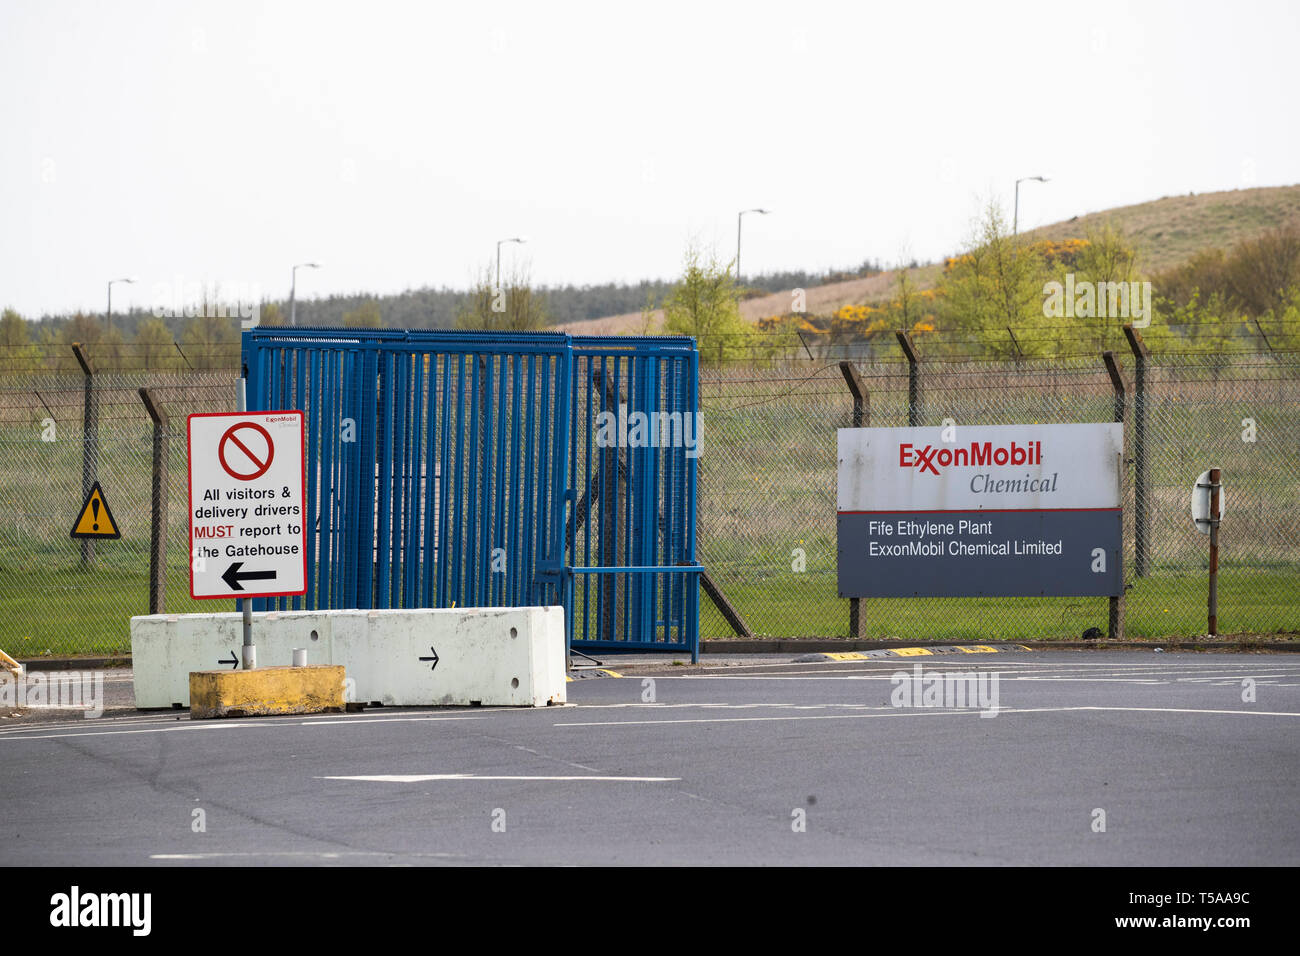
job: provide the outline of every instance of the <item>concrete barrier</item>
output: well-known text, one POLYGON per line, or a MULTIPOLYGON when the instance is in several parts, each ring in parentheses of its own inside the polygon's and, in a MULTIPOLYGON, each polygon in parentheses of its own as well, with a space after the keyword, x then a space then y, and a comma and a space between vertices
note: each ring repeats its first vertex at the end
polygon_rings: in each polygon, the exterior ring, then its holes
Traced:
MULTIPOLYGON (((537 706, 565 702, 565 645, 562 607, 494 608, 267 612, 254 615, 253 634, 259 666, 291 665, 294 648, 306 648, 308 665, 342 665, 347 672, 347 700, 401 706, 438 705, 537 706)), ((189 706, 189 673, 229 667, 239 659, 242 642, 241 615, 228 613, 141 616, 130 619, 136 707, 143 709, 189 706)))
POLYGON ((221 670, 190 673, 191 719, 202 719, 344 712, 345 670, 342 666, 318 666, 262 667, 251 670, 221 670))

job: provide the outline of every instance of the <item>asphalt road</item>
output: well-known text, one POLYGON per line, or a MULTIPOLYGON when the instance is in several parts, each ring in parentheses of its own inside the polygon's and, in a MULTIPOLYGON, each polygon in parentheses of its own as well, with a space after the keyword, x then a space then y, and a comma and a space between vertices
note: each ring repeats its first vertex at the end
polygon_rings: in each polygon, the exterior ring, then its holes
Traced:
MULTIPOLYGON (((584 678, 568 684, 570 705, 543 709, 380 709, 349 715, 191 722, 185 714, 110 710, 98 720, 54 713, 0 722, 0 865, 296 864, 927 864, 1294 865, 1300 862, 1300 657, 1286 655, 1018 652, 922 658, 924 673, 997 675, 997 709, 892 706, 900 670, 912 674, 913 660, 790 663, 790 657, 710 660, 698 669, 605 660, 625 676, 584 678)), ((127 675, 110 676, 110 706, 126 704, 127 675)))

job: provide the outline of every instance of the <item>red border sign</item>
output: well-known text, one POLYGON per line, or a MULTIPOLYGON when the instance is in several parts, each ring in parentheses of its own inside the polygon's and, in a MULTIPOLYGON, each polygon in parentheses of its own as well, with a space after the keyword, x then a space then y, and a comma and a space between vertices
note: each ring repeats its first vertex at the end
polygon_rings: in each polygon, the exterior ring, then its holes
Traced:
MULTIPOLYGON (((304 512, 306 500, 306 471, 305 414, 298 410, 273 410, 263 411, 208 413, 195 413, 187 416, 187 488, 189 561, 194 561, 193 514, 193 462, 188 443, 192 440, 192 424, 194 419, 211 418, 245 419, 241 422, 235 422, 223 435, 223 440, 229 433, 242 425, 256 428, 266 434, 259 424, 247 419, 268 416, 296 416, 298 423, 298 442, 300 450, 300 489, 304 512)), ((301 541, 303 586, 298 590, 252 591, 213 595, 195 595, 194 590, 194 573, 191 565, 189 576, 189 591, 192 599, 241 600, 245 599, 300 596, 307 593, 307 534, 304 520, 301 541)), ((274 457, 274 447, 268 434, 268 445, 271 450, 259 476, 268 470, 274 457)), ((234 479, 252 481, 255 477, 245 477, 230 470, 223 459, 219 461, 222 466, 234 479)), ((249 457, 254 461, 258 460, 255 454, 249 457)))
POLYGON ((266 429, 253 422, 240 422, 230 427, 222 436, 218 444, 218 458, 224 470, 234 478, 244 481, 251 481, 266 473, 274 459, 275 452, 274 443, 266 429), (265 462, 260 461, 257 456, 236 434, 240 429, 252 429, 261 434, 267 443, 267 453, 265 462), (228 462, 226 456, 227 442, 234 444, 257 468, 250 474, 244 474, 235 470, 228 462))

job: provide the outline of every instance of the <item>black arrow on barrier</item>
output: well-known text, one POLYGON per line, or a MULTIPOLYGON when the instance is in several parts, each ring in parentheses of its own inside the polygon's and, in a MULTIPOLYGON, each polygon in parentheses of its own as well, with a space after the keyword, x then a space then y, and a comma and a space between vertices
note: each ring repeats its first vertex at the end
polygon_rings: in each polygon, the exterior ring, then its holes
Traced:
POLYGON ((248 571, 240 572, 243 562, 233 562, 223 574, 222 578, 232 590, 245 590, 240 582, 254 580, 274 580, 277 572, 273 570, 257 571, 248 571))
POLYGON ((429 648, 433 657, 425 657, 423 656, 418 659, 422 662, 432 661, 431 671, 436 669, 439 658, 432 646, 429 648))
POLYGON ((225 664, 230 664, 232 669, 238 668, 239 661, 232 649, 231 654, 231 659, 228 661, 223 659, 219 659, 218 664, 224 665, 225 664))

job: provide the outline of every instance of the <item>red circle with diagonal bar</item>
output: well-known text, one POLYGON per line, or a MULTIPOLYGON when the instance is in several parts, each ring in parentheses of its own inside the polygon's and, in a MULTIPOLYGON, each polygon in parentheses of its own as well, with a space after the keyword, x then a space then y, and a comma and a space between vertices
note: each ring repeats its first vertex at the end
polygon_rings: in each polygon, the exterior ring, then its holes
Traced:
POLYGON ((219 441, 218 456, 223 469, 234 478, 243 481, 251 481, 265 474, 274 459, 274 444, 268 431, 254 422, 240 422, 227 429, 219 441), (260 450, 264 442, 266 451, 260 450), (260 442, 253 433, 261 436, 260 442))

